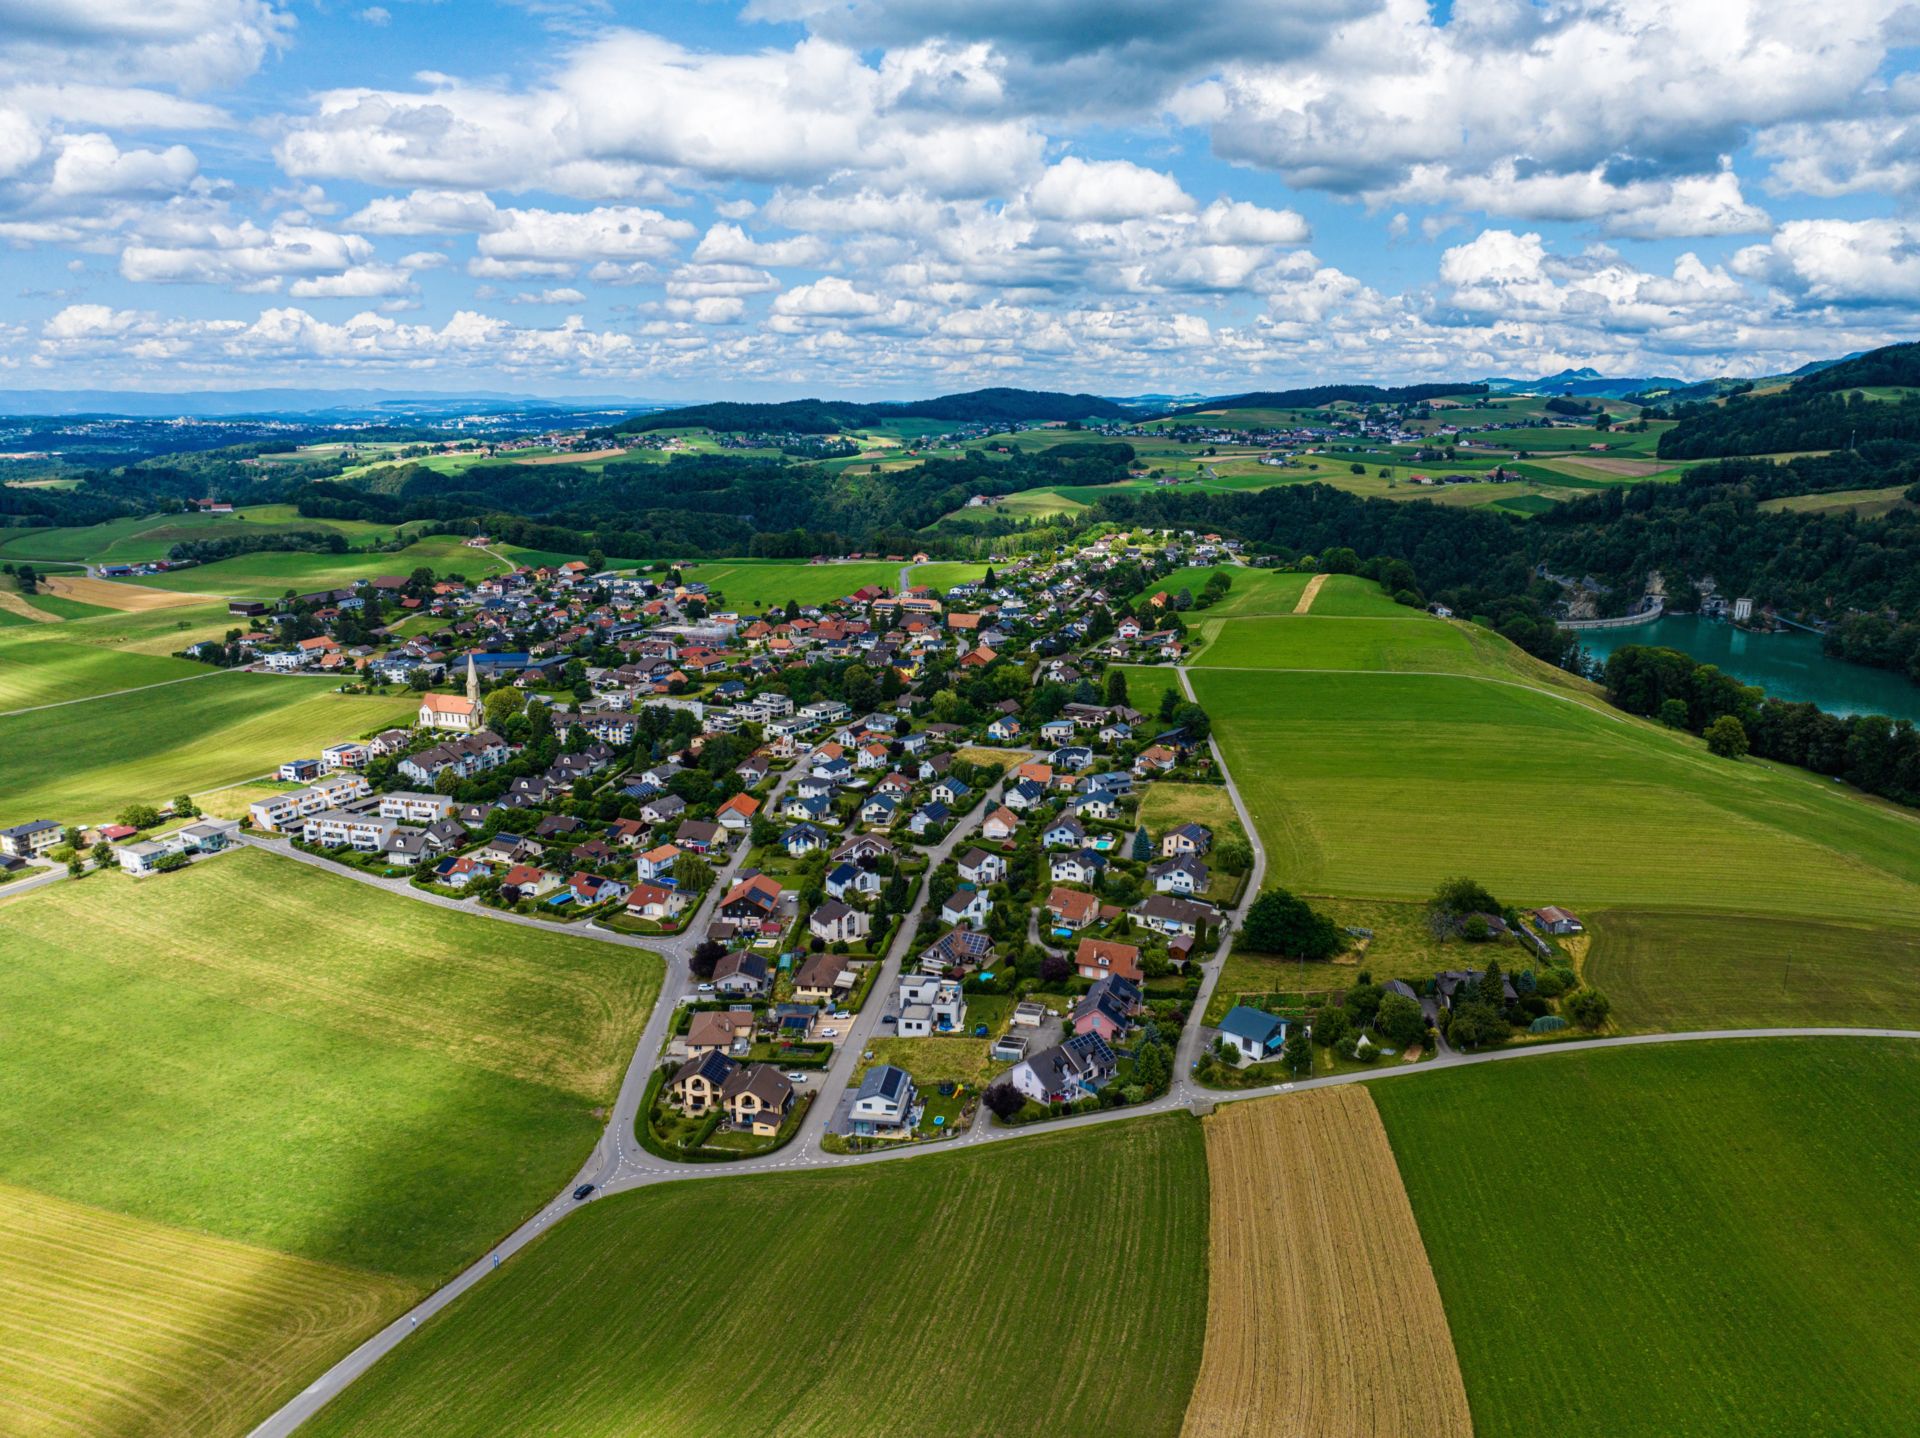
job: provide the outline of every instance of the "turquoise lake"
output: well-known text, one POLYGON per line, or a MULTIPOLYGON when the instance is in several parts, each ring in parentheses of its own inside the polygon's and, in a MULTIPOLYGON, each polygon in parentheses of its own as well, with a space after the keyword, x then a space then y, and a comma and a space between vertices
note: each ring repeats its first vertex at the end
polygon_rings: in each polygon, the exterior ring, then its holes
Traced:
POLYGON ((1714 664, 1745 683, 1762 686, 1772 697, 1815 704, 1836 714, 1877 713, 1920 721, 1920 688, 1898 673, 1845 662, 1823 654, 1819 635, 1793 630, 1778 634, 1753 633, 1697 616, 1667 616, 1646 625, 1580 632, 1582 648, 1602 661, 1615 650, 1635 644, 1677 649, 1700 661, 1714 664))

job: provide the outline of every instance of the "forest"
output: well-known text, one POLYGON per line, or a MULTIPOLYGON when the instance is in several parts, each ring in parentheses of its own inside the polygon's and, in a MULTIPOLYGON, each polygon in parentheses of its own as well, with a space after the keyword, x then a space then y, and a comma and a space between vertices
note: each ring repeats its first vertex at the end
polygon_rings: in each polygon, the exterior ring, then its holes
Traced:
POLYGON ((917 401, 872 404, 806 399, 777 403, 715 402, 636 416, 607 431, 610 435, 700 426, 718 432, 785 432, 805 434, 828 434, 877 425, 892 419, 919 418, 956 422, 1016 422, 1128 418, 1133 412, 1114 402, 1091 395, 1004 388, 991 388, 917 401))

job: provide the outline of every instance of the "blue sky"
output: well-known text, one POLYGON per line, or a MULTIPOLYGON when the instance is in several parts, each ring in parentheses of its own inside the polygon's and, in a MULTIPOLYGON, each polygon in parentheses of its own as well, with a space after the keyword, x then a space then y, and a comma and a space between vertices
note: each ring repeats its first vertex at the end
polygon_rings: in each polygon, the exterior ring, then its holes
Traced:
POLYGON ((660 397, 920 394, 993 384, 1186 393, 1349 378, 1404 380, 1543 373, 1581 364, 1624 374, 1762 373, 1914 335, 1920 287, 1920 75, 1912 74, 1916 13, 1896 0, 1461 0, 1437 9, 1411 0, 967 0, 728 0, 670 4, 393 0, 381 5, 243 0, 0 0, 0 388, 341 385, 660 397))

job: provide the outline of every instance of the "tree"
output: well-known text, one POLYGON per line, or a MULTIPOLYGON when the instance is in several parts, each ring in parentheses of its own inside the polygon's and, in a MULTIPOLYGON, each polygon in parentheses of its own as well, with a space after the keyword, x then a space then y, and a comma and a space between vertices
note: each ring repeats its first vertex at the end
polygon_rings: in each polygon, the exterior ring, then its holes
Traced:
POLYGON ((1317 1011, 1312 1026, 1312 1039, 1323 1046, 1337 1047, 1353 1035, 1353 1025, 1345 1009, 1328 1005, 1317 1011))
POLYGON ((1135 1066, 1135 1081, 1151 1093, 1157 1094, 1168 1086, 1171 1076, 1171 1068, 1166 1047, 1158 1043, 1141 1044, 1137 1054, 1135 1066))
POLYGON ((1295 1027, 1289 1034, 1282 1047, 1281 1062, 1295 1076, 1311 1069, 1313 1062, 1310 1040, 1303 1028, 1295 1027))
POLYGON ((1502 1044, 1511 1032, 1511 1027, 1501 1013, 1491 1005, 1482 1001, 1457 1002, 1452 1010, 1447 1030, 1448 1040, 1457 1047, 1468 1049, 1502 1044))
POLYGON ((1345 947, 1344 935, 1333 921, 1287 890, 1274 889, 1261 894, 1248 909, 1241 936, 1242 945, 1251 951, 1309 960, 1331 959, 1345 947))
POLYGON ((526 703, 524 693, 509 683, 496 688, 485 695, 482 703, 488 726, 497 730, 503 727, 509 719, 520 712, 526 703))
POLYGON ((1110 706, 1126 705, 1128 699, 1128 684, 1124 671, 1118 667, 1108 669, 1105 682, 1105 702, 1110 706))
POLYGON ((1581 988, 1566 996, 1562 1002, 1562 1008, 1567 1017, 1580 1027, 1589 1031, 1596 1030, 1604 1025, 1610 1013, 1610 1000, 1600 991, 1590 988, 1581 988))
POLYGON ((173 810, 176 817, 198 817, 201 811, 195 803, 190 795, 183 793, 175 798, 173 802, 173 810))
POLYGON ((1503 908, 1499 901, 1483 886, 1471 878, 1462 877, 1444 881, 1436 890, 1429 907, 1439 913, 1456 916, 1477 913, 1500 914, 1503 908))
POLYGON ((1150 862, 1153 850, 1150 837, 1144 826, 1135 830, 1130 849, 1130 859, 1140 862, 1150 862))
POLYGON ((126 807, 119 816, 120 824, 139 830, 149 829, 158 825, 161 819, 157 809, 150 805, 137 804, 126 807))
POLYGON ((694 950, 690 962, 690 968, 696 978, 702 981, 711 980, 717 964, 727 951, 725 946, 718 941, 709 939, 701 942, 694 950))
POLYGON ((1672 729, 1686 729, 1689 724, 1689 710, 1685 701, 1678 698, 1669 698, 1661 703, 1658 716, 1662 725, 1672 729))
POLYGON ((675 861, 673 870, 676 888, 682 893, 705 894, 715 883, 715 870, 709 862, 697 854, 683 853, 675 861))
POLYGON ((1750 743, 1746 728, 1735 715, 1727 714, 1720 717, 1707 726, 1704 735, 1710 752, 1719 757, 1737 760, 1749 753, 1750 743))
POLYGON ((85 874, 86 870, 85 860, 76 852, 68 858, 67 865, 67 873, 70 878, 79 878, 85 874))
POLYGON ((1216 866, 1228 874, 1239 875, 1247 873, 1253 865, 1253 852, 1250 844, 1242 840, 1227 839, 1215 845, 1214 858, 1216 866))
POLYGON ((1389 992, 1382 997, 1375 1019, 1376 1030, 1388 1041, 1403 1049, 1419 1041, 1424 1034, 1426 1025, 1423 1011, 1417 1001, 1402 994, 1389 992))
POLYGON ((986 1107, 1004 1122, 1020 1111, 1027 1099, 1008 1082, 1001 1081, 989 1087, 983 1097, 986 1107))

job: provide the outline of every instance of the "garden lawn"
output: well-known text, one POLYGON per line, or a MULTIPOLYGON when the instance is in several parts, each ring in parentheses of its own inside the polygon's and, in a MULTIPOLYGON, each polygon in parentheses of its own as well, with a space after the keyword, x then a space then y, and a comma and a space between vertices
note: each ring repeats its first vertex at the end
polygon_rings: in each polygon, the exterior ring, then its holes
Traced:
POLYGON ((916 1438, 991 1438, 1040 1426, 1061 1434, 1127 1433, 1132 1438, 1169 1438, 1178 1432, 1200 1357, 1206 1306, 1208 1175, 1199 1124, 1183 1114, 827 1172, 688 1181, 610 1197, 569 1218, 430 1323, 321 1412, 302 1433, 447 1438, 539 1433, 545 1438, 648 1438, 725 1433, 803 1438, 912 1434, 916 1438), (1121 1201, 1125 1222, 1088 1222, 1121 1201))
MULTIPOLYGON (((1470 678, 1402 675, 1223 672, 1200 669, 1190 675, 1269 855, 1268 883, 1304 892, 1370 899, 1424 900, 1442 879, 1469 873, 1509 904, 1652 908, 1836 918, 1871 914, 1884 921, 1920 924, 1920 816, 1850 794, 1803 772, 1756 761, 1731 762, 1709 756, 1698 740, 1552 693, 1470 678)), ((1370 631, 1414 627, 1379 622, 1370 631)))
POLYGON ((1543 1055, 1372 1086, 1446 1306, 1478 1438, 1666 1438, 1679 1434, 1908 1435, 1920 1410, 1920 1270, 1907 1260, 1920 1211, 1920 1042, 1837 1038, 1733 1041, 1543 1055))
POLYGON ((1740 1027, 1841 1026, 1920 1028, 1920 929, 1841 921, 1816 922, 1705 913, 1608 910, 1586 915, 1592 939, 1583 973, 1613 1001, 1615 1025, 1627 1032, 1740 1027))
POLYGON ((417 697, 344 696, 333 692, 337 681, 193 669, 212 676, 93 700, 52 711, 0 716, 0 752, 8 762, 8 782, 0 786, 0 824, 41 817, 91 821, 118 814, 131 802, 169 799, 178 794, 257 777, 289 758, 315 754, 322 746, 406 720, 417 708, 417 697))
POLYGON ((1177 671, 1170 666, 1115 665, 1109 669, 1123 673, 1127 682, 1127 705, 1150 716, 1146 723, 1150 727, 1156 723, 1162 695, 1170 691, 1176 695, 1176 702, 1184 702, 1184 693, 1180 688, 1177 671))

